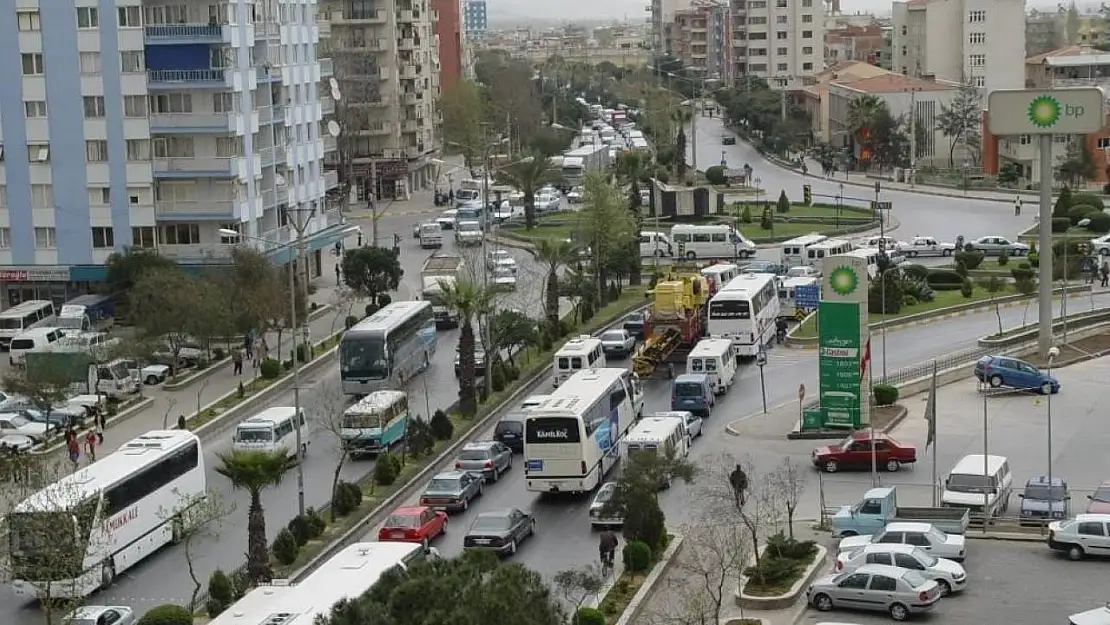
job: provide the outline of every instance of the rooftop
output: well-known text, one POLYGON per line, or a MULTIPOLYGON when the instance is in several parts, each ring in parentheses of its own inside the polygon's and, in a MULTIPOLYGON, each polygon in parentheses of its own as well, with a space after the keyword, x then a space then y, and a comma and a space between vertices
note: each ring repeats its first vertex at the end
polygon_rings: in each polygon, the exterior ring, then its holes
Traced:
POLYGON ((940 81, 926 80, 889 73, 884 75, 861 79, 846 83, 837 80, 832 83, 854 91, 865 93, 888 93, 910 91, 943 91, 955 89, 957 85, 940 81))
POLYGON ((1110 65, 1110 54, 1087 46, 1079 45, 1071 45, 1027 58, 1026 65, 1046 65, 1052 67, 1069 67, 1099 65, 1110 65))

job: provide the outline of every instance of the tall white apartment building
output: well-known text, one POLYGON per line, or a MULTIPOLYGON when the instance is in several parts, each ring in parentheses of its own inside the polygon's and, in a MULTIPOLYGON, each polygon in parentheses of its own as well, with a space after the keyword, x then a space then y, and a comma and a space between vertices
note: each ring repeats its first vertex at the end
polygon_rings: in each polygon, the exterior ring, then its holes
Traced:
POLYGON ((436 16, 429 0, 322 0, 321 9, 328 28, 320 47, 333 59, 335 75, 342 95, 342 102, 326 104, 338 112, 336 120, 342 128, 340 154, 328 162, 344 180, 350 178, 352 191, 359 198, 406 199, 415 190, 433 186, 439 167, 434 156, 442 146, 438 105, 440 64, 434 28, 436 16))
POLYGON ((254 245, 269 252, 276 262, 288 262, 291 232, 289 208, 308 218, 306 232, 318 272, 320 250, 333 244, 341 230, 339 214, 325 203, 326 189, 337 184, 336 176, 325 176, 321 162, 335 141, 321 132, 322 109, 316 93, 322 70, 317 55, 316 0, 235 0, 210 4, 186 0, 79 0, 73 1, 0 0, 0 236, 0 299, 5 306, 33 298, 65 299, 104 279, 106 257, 130 247, 151 248, 184 264, 222 262, 236 244, 254 245), (234 229, 256 239, 234 240, 219 236, 219 229, 234 229))
POLYGON ((740 79, 747 74, 765 79, 772 87, 787 87, 804 82, 824 69, 825 14, 823 0, 731 0, 730 28, 731 32, 730 50, 733 78, 740 79))
POLYGON ((1023 0, 910 0, 906 2, 894 2, 892 9, 892 70, 913 77, 934 76, 938 79, 981 87, 988 93, 996 89, 1024 87, 1025 19, 1023 0))

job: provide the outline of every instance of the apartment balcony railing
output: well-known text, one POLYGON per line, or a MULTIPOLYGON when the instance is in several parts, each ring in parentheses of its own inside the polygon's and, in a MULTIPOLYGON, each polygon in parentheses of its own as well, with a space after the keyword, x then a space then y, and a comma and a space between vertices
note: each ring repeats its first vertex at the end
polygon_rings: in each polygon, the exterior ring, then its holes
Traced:
POLYGON ((402 38, 398 40, 398 50, 407 51, 412 51, 416 49, 416 41, 411 38, 402 38))
POLYGON ((381 38, 363 39, 358 39, 350 37, 339 39, 333 39, 330 43, 332 49, 349 52, 362 51, 371 51, 376 52, 387 51, 389 47, 386 40, 381 38))
POLYGON ((234 201, 228 200, 205 200, 203 201, 172 201, 162 202, 156 201, 154 205, 156 217, 161 218, 177 218, 181 219, 193 216, 201 218, 214 218, 234 215, 234 201))
POLYGON ((213 113, 171 113, 169 114, 151 114, 150 120, 151 133, 164 134, 187 133, 209 130, 208 131, 226 132, 231 129, 231 121, 229 115, 213 113))
POLYGON ((337 151, 337 140, 335 137, 327 136, 323 138, 324 152, 332 152, 337 151))
POLYGON ((407 119, 402 122, 402 132, 409 133, 413 133, 421 131, 421 123, 419 120, 411 119, 407 119))
POLYGON ((366 11, 333 11, 330 15, 330 21, 333 25, 338 24, 351 25, 374 24, 383 24, 387 22, 387 15, 385 11, 381 10, 368 10, 366 11))
POLYGON ((206 24, 196 23, 194 24, 183 24, 149 25, 144 27, 144 38, 147 43, 156 44, 167 44, 217 42, 222 40, 222 27, 217 24, 206 24))
POLYGON ((416 15, 413 11, 409 10, 401 10, 396 12, 396 18, 398 23, 411 23, 415 21, 416 15))
POLYGON ((267 38, 280 36, 280 24, 273 21, 266 21, 264 22, 254 22, 255 38, 267 38))
POLYGON ((424 154, 424 148, 422 145, 414 146, 405 146, 405 157, 411 159, 421 158, 424 154))
POLYGON ((177 85, 186 86, 191 85, 216 86, 225 84, 225 69, 192 69, 188 70, 148 70, 148 82, 165 85, 177 85))
POLYGON ((332 30, 331 22, 324 20, 318 20, 316 23, 318 31, 318 35, 321 37, 330 37, 332 30))
POLYGON ((392 125, 380 122, 378 123, 368 125, 362 134, 373 136, 379 136, 391 134, 393 130, 392 125))
POLYGON ((262 192, 262 196, 263 208, 266 209, 276 206, 276 193, 272 190, 267 190, 262 192))
POLYGON ((321 108, 323 114, 328 115, 334 114, 335 110, 335 102, 329 97, 320 98, 321 108))
POLYGON ((280 79, 280 71, 276 69, 265 67, 256 67, 256 77, 259 82, 268 82, 280 79))
POLYGON ((399 77, 404 80, 415 80, 418 76, 416 65, 408 64, 400 67, 399 77))
POLYGON ((325 58, 323 59, 319 59, 320 71, 321 77, 330 77, 334 76, 334 66, 333 59, 329 58, 325 58))
POLYGON ((404 105, 410 106, 418 104, 423 101, 422 95, 414 92, 407 92, 402 95, 402 101, 404 105))
POLYGON ((1074 78, 1052 78, 1052 88, 1075 87, 1105 86, 1110 85, 1110 76, 1104 77, 1096 77, 1074 78))
POLYGON ((202 174, 207 173, 217 175, 233 175, 236 170, 236 162, 234 157, 202 157, 198 158, 155 158, 153 162, 153 169, 156 175, 160 173, 185 173, 202 174))

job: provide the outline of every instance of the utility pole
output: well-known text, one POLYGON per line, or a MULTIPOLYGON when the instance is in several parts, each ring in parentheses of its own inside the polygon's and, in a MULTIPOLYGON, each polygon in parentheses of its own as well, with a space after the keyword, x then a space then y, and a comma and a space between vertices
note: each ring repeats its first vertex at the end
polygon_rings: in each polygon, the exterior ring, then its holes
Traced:
MULTIPOLYGON (((304 266, 304 277, 303 284, 307 287, 309 274, 305 255, 305 232, 316 212, 315 208, 298 207, 285 209, 286 219, 297 234, 295 245, 290 251, 296 255, 290 258, 289 284, 290 290, 290 328, 293 339, 293 355, 294 418, 299 420, 301 411, 300 390, 300 363, 297 335, 298 325, 296 311, 298 288, 293 273, 304 266)), ((304 451, 305 447, 302 437, 301 427, 295 429, 298 461, 297 467, 298 505, 299 514, 305 513, 304 451)), ((303 330, 307 335, 308 327, 306 323, 303 330)), ((302 340, 303 344, 308 344, 308 340, 302 340)))
POLYGON ((911 187, 914 185, 914 172, 916 165, 916 103, 915 101, 916 89, 911 88, 910 115, 910 162, 909 183, 911 187))
POLYGON ((371 237, 371 245, 377 248, 378 236, 378 217, 377 204, 380 199, 378 196, 377 174, 376 161, 372 159, 370 165, 370 181, 369 196, 366 200, 371 211, 372 228, 371 237))
MULTIPOLYGON (((697 86, 700 83, 695 83, 694 97, 691 101, 691 124, 690 143, 691 153, 690 166, 696 173, 697 169, 697 118, 698 114, 697 105, 697 101, 699 93, 697 86)), ((680 158, 684 155, 679 155, 680 158)))

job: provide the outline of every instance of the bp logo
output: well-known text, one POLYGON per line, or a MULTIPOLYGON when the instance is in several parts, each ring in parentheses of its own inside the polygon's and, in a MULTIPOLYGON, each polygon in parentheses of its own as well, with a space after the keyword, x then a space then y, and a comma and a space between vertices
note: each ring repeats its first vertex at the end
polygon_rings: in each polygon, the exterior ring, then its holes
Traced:
POLYGON ((855 270, 849 266, 841 266, 832 270, 829 276, 829 286, 834 292, 845 298, 855 292, 859 285, 859 279, 855 270))
POLYGON ((1053 97, 1046 95, 1040 95, 1033 99, 1028 108, 1027 114, 1029 119, 1032 124, 1040 128, 1049 128, 1056 124, 1060 117, 1061 113, 1061 108, 1059 102, 1053 97))

